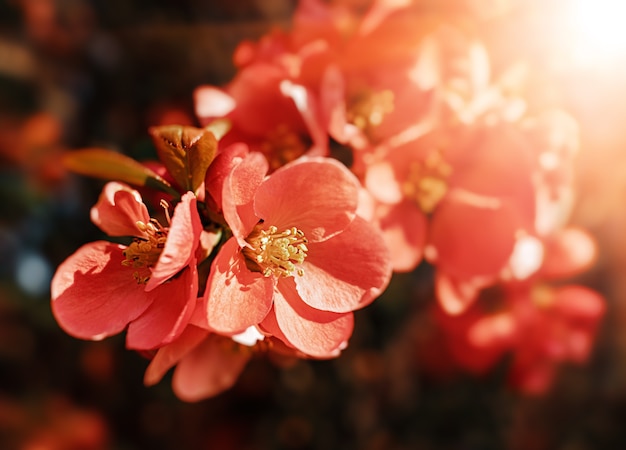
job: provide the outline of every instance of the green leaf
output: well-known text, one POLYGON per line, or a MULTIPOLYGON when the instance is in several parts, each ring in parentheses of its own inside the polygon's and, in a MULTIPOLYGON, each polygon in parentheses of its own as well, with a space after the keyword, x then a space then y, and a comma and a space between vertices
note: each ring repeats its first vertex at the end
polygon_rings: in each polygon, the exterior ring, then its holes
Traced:
POLYGON ((119 181, 138 186, 146 186, 156 188, 179 197, 179 193, 165 180, 153 171, 132 158, 114 151, 101 148, 87 148, 66 153, 63 158, 63 163, 65 167, 74 172, 84 175, 102 179, 119 181))
POLYGON ((215 156, 217 149, 217 140, 211 130, 178 125, 150 127, 149 132, 155 145, 159 158, 182 189, 194 192, 203 182, 208 168, 215 156))

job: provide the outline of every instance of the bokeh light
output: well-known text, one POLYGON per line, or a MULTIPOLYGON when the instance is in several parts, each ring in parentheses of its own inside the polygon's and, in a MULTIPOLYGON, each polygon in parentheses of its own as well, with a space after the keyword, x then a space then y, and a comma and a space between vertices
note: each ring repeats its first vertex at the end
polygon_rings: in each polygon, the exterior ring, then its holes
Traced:
POLYGON ((626 32, 623 27, 626 14, 626 4, 618 0, 573 0, 565 4, 564 19, 565 30, 564 37, 571 52, 572 59, 575 64, 585 67, 594 67, 600 70, 611 70, 616 65, 626 63, 626 32))
POLYGON ((42 296, 48 292, 53 272, 48 261, 42 255, 31 252, 26 252, 18 258, 16 265, 16 279, 20 287, 26 292, 35 296, 42 296))

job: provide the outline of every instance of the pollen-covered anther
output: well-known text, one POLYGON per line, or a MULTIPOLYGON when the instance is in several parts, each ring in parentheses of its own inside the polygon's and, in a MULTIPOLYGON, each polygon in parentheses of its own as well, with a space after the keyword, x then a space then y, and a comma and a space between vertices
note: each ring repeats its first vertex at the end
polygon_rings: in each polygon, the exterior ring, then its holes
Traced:
POLYGON ((265 141, 261 144, 260 149, 269 161, 271 169, 274 170, 296 159, 304 154, 307 150, 308 146, 299 135, 289 128, 284 124, 280 124, 275 130, 268 133, 265 141))
MULTIPOLYGON (((122 252, 125 258, 122 262, 122 265, 139 269, 148 269, 154 266, 157 262, 164 247, 167 239, 168 229, 163 227, 156 219, 152 219, 147 223, 137 220, 136 225, 143 237, 134 237, 132 243, 122 252)), ((139 284, 145 284, 149 279, 149 272, 145 276, 136 271, 133 275, 139 284)))
POLYGON ((271 226, 267 229, 261 229, 257 226, 247 239, 250 246, 243 249, 244 255, 259 267, 264 276, 290 277, 296 274, 300 276, 304 275, 304 270, 299 266, 306 258, 308 249, 307 244, 308 242, 302 231, 294 227, 279 232, 276 226, 271 226))
POLYGON ((547 286, 543 284, 539 284, 532 288, 530 297, 533 304, 539 308, 547 309, 553 305, 555 296, 553 290, 547 286))
POLYGON ((392 91, 386 90, 375 92, 369 89, 364 89, 350 97, 347 116, 348 120, 363 131, 367 132, 381 124, 386 116, 394 110, 394 95, 392 91))
POLYGON ((451 167, 443 158, 439 152, 433 152, 423 161, 410 163, 408 176, 402 186, 404 195, 408 198, 414 200, 425 213, 431 213, 446 193, 448 189, 448 184, 447 179, 450 175, 452 171, 451 167))

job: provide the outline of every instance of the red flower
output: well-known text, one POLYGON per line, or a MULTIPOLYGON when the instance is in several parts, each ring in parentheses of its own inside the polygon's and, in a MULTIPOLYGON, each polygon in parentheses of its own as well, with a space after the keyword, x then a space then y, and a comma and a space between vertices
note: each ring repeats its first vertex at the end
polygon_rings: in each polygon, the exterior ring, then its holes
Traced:
POLYGON ((295 106, 286 104, 284 97, 290 97, 299 111, 298 115, 291 114, 292 119, 281 122, 288 125, 297 117, 303 118, 317 147, 325 149, 328 135, 337 141, 360 149, 411 127, 431 110, 429 85, 427 89, 413 79, 412 71, 418 63, 421 42, 427 22, 409 11, 407 1, 380 0, 372 3, 366 14, 339 4, 332 5, 316 0, 305 0, 300 3, 294 14, 292 30, 285 32, 277 30, 267 34, 257 43, 244 42, 238 48, 233 58, 240 71, 226 90, 228 97, 214 89, 202 88, 196 92, 196 110, 201 118, 221 116, 228 113, 238 128, 242 118, 238 110, 250 111, 256 116, 250 123, 258 125, 264 133, 272 132, 277 124, 275 118, 291 113, 295 106), (266 111, 260 123, 256 115, 259 110, 266 111), (274 99, 271 109, 264 100, 270 97, 274 99), (274 121, 270 127, 260 125, 268 120, 274 121), (250 90, 254 85, 255 91, 251 95, 250 90), (257 109, 249 108, 254 103, 257 109))
MULTIPOLYGON (((459 176, 452 175, 449 180, 451 190, 456 187, 495 200, 501 207, 474 215, 474 220, 458 213, 454 207, 448 207, 444 214, 438 208, 433 214, 429 242, 436 252, 428 258, 438 266, 437 281, 438 298, 449 313, 460 312, 474 300, 479 290, 503 277, 523 280, 542 265, 539 259, 534 268, 528 266, 529 260, 524 261, 523 253, 537 246, 532 240, 551 249, 545 252, 551 260, 557 253, 553 243, 578 234, 570 230, 562 231, 569 217, 574 200, 573 187, 574 156, 578 148, 576 121, 560 111, 547 111, 535 117, 529 117, 515 124, 502 124, 473 132, 465 144, 457 147, 460 152, 452 166, 459 176), (522 260, 516 256, 521 250, 522 260), (519 262, 526 267, 520 269, 519 262)), ((571 251, 589 249, 588 238, 572 238, 571 251)), ((572 265, 566 256, 560 261, 567 269, 572 265)), ((547 275, 546 260, 541 271, 542 276, 547 275)), ((445 197, 440 204, 445 205, 445 197)))
POLYGON ((419 64, 421 42, 426 30, 431 29, 427 21, 407 8, 409 1, 374 1, 365 13, 352 10, 341 4, 329 6, 317 0, 301 2, 294 16, 294 28, 291 36, 293 49, 303 58, 297 81, 315 92, 319 99, 321 117, 331 137, 356 149, 362 149, 381 142, 418 124, 426 119, 432 108, 430 86, 425 86, 414 79, 413 72, 419 64))
POLYGON ((306 356, 270 337, 263 336, 256 327, 251 327, 242 333, 231 337, 219 335, 190 324, 181 335, 173 342, 160 348, 154 356, 146 370, 143 383, 148 386, 157 384, 169 369, 175 366, 172 382, 173 391, 182 400, 192 402, 215 396, 232 387, 250 359, 257 354, 268 353, 283 360, 306 356))
POLYGON ((397 146, 385 148, 383 156, 365 166, 364 184, 376 201, 375 216, 390 246, 395 270, 406 271, 414 269, 420 261, 426 248, 427 259, 436 266, 441 300, 448 312, 461 312, 473 297, 444 295, 440 283, 448 283, 453 291, 459 289, 459 284, 466 285, 496 279, 507 263, 513 250, 518 230, 533 229, 535 192, 532 182, 533 160, 519 132, 506 123, 496 126, 473 126, 446 147, 442 147, 444 140, 441 132, 433 132, 397 146))
POLYGON ((158 383, 171 367, 177 365, 172 380, 172 387, 174 392, 181 400, 193 402, 214 396, 232 387, 253 353, 245 347, 238 344, 230 338, 218 335, 190 324, 181 335, 173 342, 160 348, 148 366, 144 378, 144 383, 148 386, 158 383))
POLYGON ((509 373, 509 381, 514 387, 529 393, 541 393, 548 389, 556 375, 559 364, 566 362, 583 363, 589 358, 598 325, 605 312, 605 303, 601 296, 590 289, 576 285, 550 287, 545 281, 574 275, 587 268, 595 259, 595 247, 591 238, 580 230, 567 229, 548 240, 544 241, 545 256, 541 269, 524 282, 514 281, 502 285, 501 299, 481 298, 465 312, 457 316, 452 316, 440 310, 436 316, 446 336, 447 345, 458 365, 474 373, 483 373, 493 366, 506 352, 513 352, 513 358, 509 373))
MULTIPOLYGON (((410 67, 408 78, 411 86, 422 88, 422 98, 427 91, 429 108, 421 115, 408 114, 413 120, 373 146, 355 154, 354 170, 362 177, 364 184, 375 200, 374 219, 380 227, 391 250, 395 271, 412 271, 424 257, 438 266, 438 279, 452 290, 474 291, 495 279, 508 260, 514 245, 516 231, 529 228, 534 216, 533 155, 522 133, 513 123, 523 110, 518 101, 506 97, 499 86, 489 81, 489 62, 484 48, 477 42, 453 27, 434 23, 421 36, 417 61, 410 67)), ((459 313, 474 297, 441 295, 447 309, 459 313)))
POLYGON ((302 158, 282 167, 266 178, 267 162, 259 153, 250 153, 241 160, 224 180, 222 195, 223 213, 234 235, 220 250, 213 263, 204 298, 205 306, 195 322, 217 332, 233 335, 257 324, 265 332, 281 340, 287 345, 315 357, 333 357, 345 346, 353 327, 353 311, 370 303, 382 292, 391 277, 388 252, 378 232, 367 222, 356 215, 359 190, 358 181, 342 164, 327 158, 302 158))
POLYGON ((84 245, 59 266, 51 284, 53 314, 62 328, 75 337, 98 340, 118 333, 128 327, 127 347, 133 349, 152 349, 172 341, 182 332, 192 313, 196 301, 198 285, 195 254, 202 228, 196 207, 196 199, 192 193, 185 194, 175 209, 169 227, 164 227, 155 219, 151 219, 138 192, 123 184, 111 182, 107 184, 91 214, 93 222, 111 236, 132 236, 132 243, 126 246, 104 241, 98 241, 84 245))
POLYGON ((37 188, 48 192, 62 181, 66 174, 66 168, 59 164, 59 160, 66 152, 61 139, 62 135, 62 125, 59 119, 49 113, 36 113, 23 120, 18 120, 3 118, 0 122, 0 156, 6 164, 18 166, 21 170, 37 188))
POLYGON ((587 361, 592 349, 597 327, 605 311, 604 299, 597 293, 583 286, 569 285, 557 288, 538 286, 530 290, 523 290, 511 295, 512 308, 517 324, 517 329, 513 362, 509 374, 509 380, 512 385, 527 393, 544 393, 551 385, 560 362, 572 362, 581 364, 587 361))
POLYGON ((268 159, 273 170, 305 154, 316 155, 327 155, 327 138, 317 120, 317 106, 310 93, 302 86, 294 84, 287 70, 279 65, 260 62, 241 69, 234 79, 223 89, 210 86, 200 86, 194 93, 196 111, 201 123, 206 124, 217 118, 227 118, 231 121, 232 129, 221 139, 221 145, 225 146, 239 142, 247 144, 253 150, 263 153, 268 159))

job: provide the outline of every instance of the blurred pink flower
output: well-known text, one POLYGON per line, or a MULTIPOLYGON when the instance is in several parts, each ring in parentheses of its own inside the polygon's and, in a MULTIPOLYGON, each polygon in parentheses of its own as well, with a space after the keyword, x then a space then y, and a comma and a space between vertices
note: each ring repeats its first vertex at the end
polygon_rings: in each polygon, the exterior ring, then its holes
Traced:
POLYGON ((44 192, 48 192, 62 181, 66 175, 66 168, 59 164, 59 159, 62 158, 67 149, 63 146, 62 135, 62 125, 59 119, 52 114, 40 112, 33 114, 22 120, 0 117, 0 155, 6 163, 17 166, 27 176, 34 186, 40 189, 44 192))
MULTIPOLYGON (((454 143, 443 147, 443 141, 452 137, 435 131, 397 146, 385 148, 384 157, 365 165, 364 185, 375 201, 374 219, 379 225, 390 248, 395 271, 413 271, 424 255, 437 269, 437 280, 455 290, 462 284, 493 282, 507 263, 513 251, 518 230, 533 229, 535 193, 532 178, 534 163, 526 143, 517 130, 505 123, 494 127, 475 125, 454 137, 454 143)), ((473 295, 449 296, 439 283, 439 297, 447 311, 454 313, 460 312, 472 301, 473 295)))
POLYGON ((584 363, 589 357, 597 329, 606 309, 604 299, 596 291, 577 285, 549 286, 547 281, 575 275, 588 268, 595 260, 595 246, 591 237, 579 229, 566 229, 544 242, 546 256, 540 269, 531 277, 523 281, 513 281, 503 284, 500 298, 482 297, 463 314, 452 316, 440 309, 435 315, 445 334, 445 340, 453 358, 458 365, 474 373, 485 373, 507 352, 514 353, 509 373, 509 382, 515 387, 525 392, 539 394, 547 391, 556 375, 559 364, 565 362, 584 363))
POLYGON ((4 446, 21 450, 104 450, 110 448, 112 439, 110 427, 102 413, 94 409, 86 409, 73 403, 72 400, 60 394, 48 394, 44 396, 38 395, 28 402, 24 401, 18 402, 4 396, 0 401, 0 417, 3 428, 2 442, 4 446))
MULTIPOLYGON (((372 219, 380 227, 391 250, 394 271, 412 271, 425 257, 438 268, 438 278, 452 291, 464 290, 464 294, 439 296, 451 312, 460 312, 473 298, 472 292, 497 278, 499 270, 504 267, 514 246, 516 231, 533 222, 535 193, 532 178, 535 167, 530 147, 514 124, 524 109, 516 97, 509 98, 500 83, 490 81, 488 54, 481 44, 455 27, 436 20, 427 23, 416 42, 413 59, 405 58, 404 85, 415 92, 397 90, 399 85, 389 84, 397 97, 414 101, 413 105, 397 109, 407 122, 393 132, 384 132, 354 153, 353 171, 358 174, 373 200, 372 219)), ((381 28, 398 24, 382 21, 381 28)), ((400 9, 396 15, 410 14, 400 9)), ((394 124, 402 123, 394 118, 394 124)))
POLYGON ((476 126, 455 147, 453 173, 450 177, 450 190, 461 188, 461 198, 470 199, 469 206, 476 203, 465 193, 480 194, 473 199, 483 201, 486 209, 462 220, 466 227, 459 227, 454 224, 461 219, 458 215, 451 220, 450 212, 455 208, 448 208, 448 218, 438 210, 433 213, 429 243, 433 251, 427 254, 429 261, 437 265, 436 285, 439 301, 450 314, 461 312, 473 302, 480 289, 511 277, 521 280, 525 279, 541 266, 540 276, 547 277, 549 261, 564 253, 559 262, 563 276, 572 276, 567 271, 582 258, 589 257, 594 245, 586 235, 565 227, 570 215, 574 198, 574 157, 578 149, 578 133, 576 121, 561 111, 549 110, 535 116, 527 117, 516 123, 476 126), (538 245, 545 248, 542 255, 528 255, 528 251, 535 253, 538 245), (555 246, 567 240, 559 251, 555 246), (477 226, 466 226, 472 222, 477 226))
POLYGON ((364 16, 360 10, 341 3, 332 5, 318 0, 306 0, 299 3, 293 18, 294 25, 289 31, 275 30, 265 35, 257 42, 244 42, 239 45, 233 58, 239 72, 223 90, 208 85, 198 88, 195 93, 196 112, 203 124, 217 117, 229 117, 233 123, 233 129, 226 138, 226 142, 242 141, 250 145, 252 150, 263 152, 268 157, 272 170, 302 154, 327 155, 329 137, 339 142, 360 149, 403 131, 423 119, 431 110, 430 93, 432 86, 425 88, 413 79, 413 72, 420 59, 418 48, 425 33, 432 27, 407 8, 410 2, 402 0, 373 1, 364 16))
POLYGON ((421 41, 431 26, 428 21, 411 11, 406 1, 372 1, 364 13, 341 2, 329 5, 318 0, 302 1, 294 16, 294 27, 290 35, 292 48, 301 58, 297 81, 316 94, 320 108, 320 117, 331 137, 340 143, 349 145, 357 151, 379 143, 427 119, 432 108, 431 86, 425 86, 414 79, 413 72, 419 66, 421 41))
POLYGON ((604 299, 596 292, 580 285, 569 285, 556 288, 551 288, 539 285, 530 290, 524 290, 511 294, 514 314, 518 323, 513 361, 509 374, 510 384, 527 393, 542 394, 550 387, 554 379, 559 363, 565 362, 584 363, 589 358, 599 323, 606 310, 604 299))
POLYGON ((127 246, 105 241, 98 241, 84 245, 58 267, 51 286, 53 314, 62 328, 74 337, 97 340, 119 333, 127 327, 127 347, 133 349, 153 349, 171 341, 182 332, 192 313, 196 301, 198 285, 195 254, 202 228, 196 207, 196 199, 192 193, 185 194, 175 209, 169 226, 163 226, 155 219, 151 219, 139 193, 124 184, 113 182, 106 185, 98 202, 91 211, 92 221, 110 236, 132 236, 132 242, 127 246))
POLYGON ((309 91, 302 86, 293 83, 287 70, 282 66, 265 62, 258 62, 241 69, 232 81, 223 89, 212 86, 199 86, 194 93, 196 114, 202 124, 207 124, 217 118, 228 118, 231 122, 231 130, 220 140, 223 147, 238 142, 247 144, 252 150, 263 153, 267 158, 273 170, 303 155, 326 155, 328 151, 327 137, 317 119, 317 107, 309 91))

